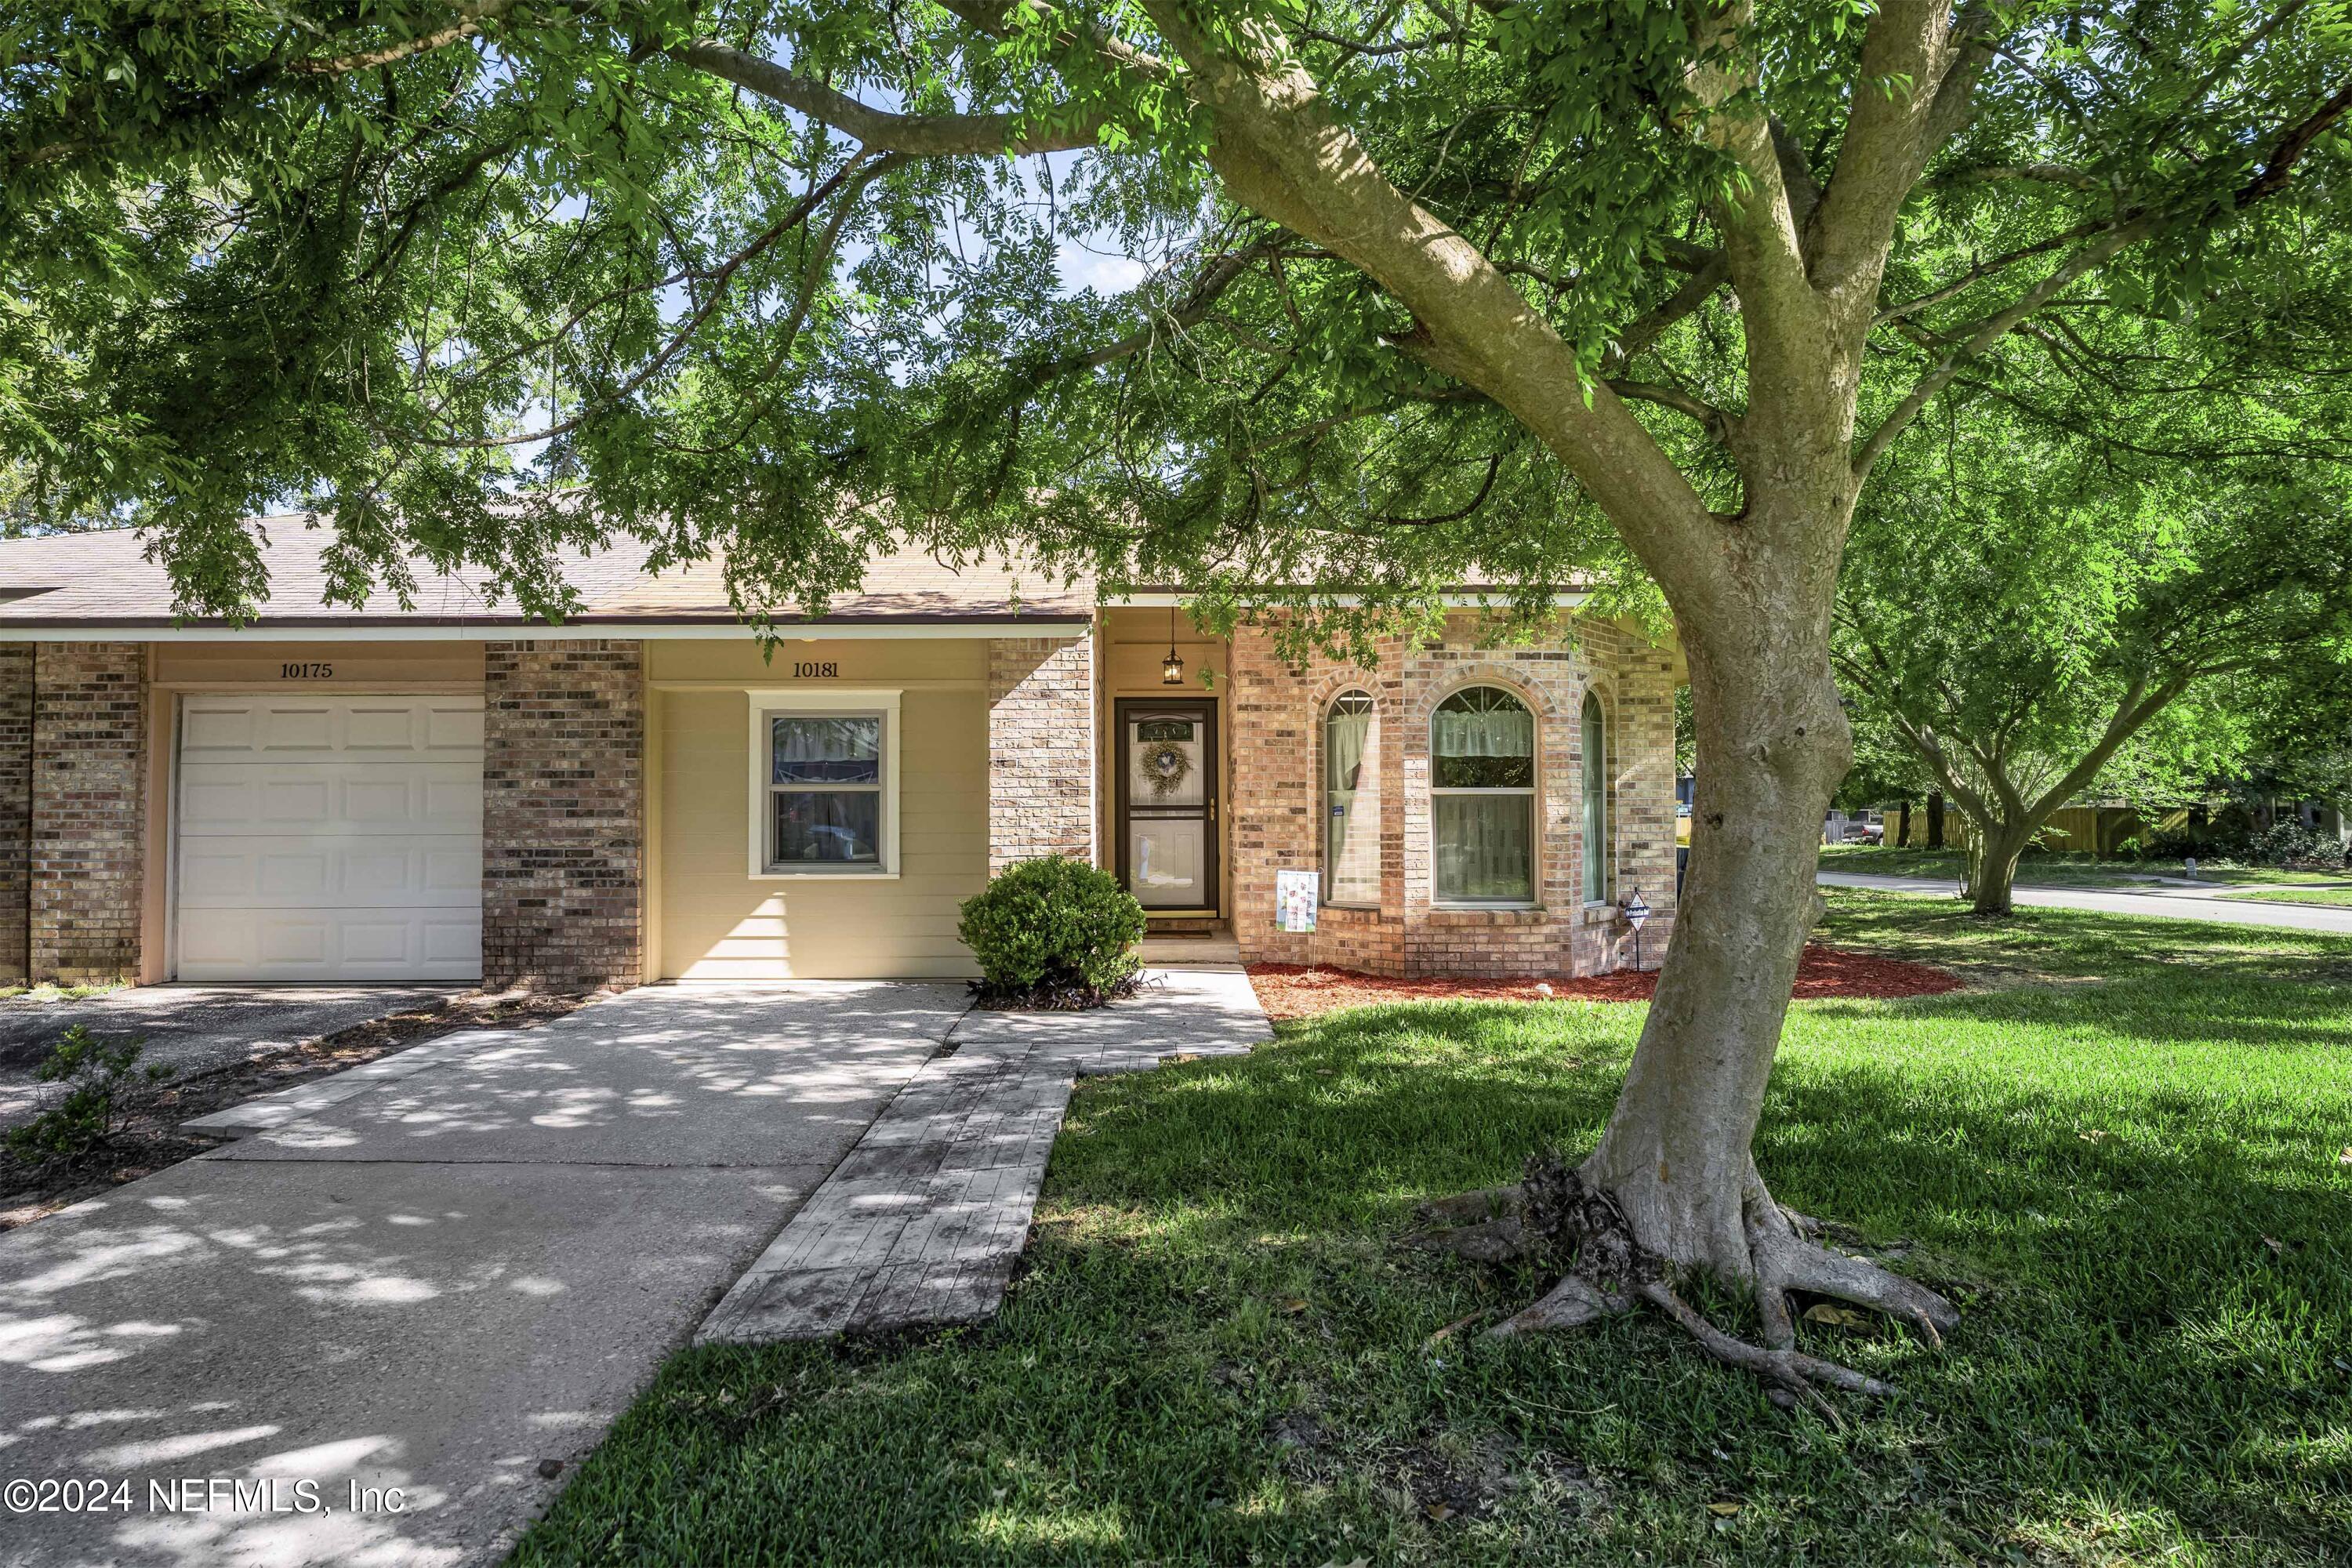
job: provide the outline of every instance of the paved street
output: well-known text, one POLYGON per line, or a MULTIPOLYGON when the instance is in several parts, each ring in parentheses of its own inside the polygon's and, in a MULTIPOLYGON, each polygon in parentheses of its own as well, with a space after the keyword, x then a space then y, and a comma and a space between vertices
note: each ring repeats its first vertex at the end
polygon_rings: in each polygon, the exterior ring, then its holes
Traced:
MULTIPOLYGON (((2216 921, 2252 925, 2352 934, 2352 908, 2274 903, 2219 898, 2197 889, 2177 888, 2127 893, 2019 886, 2014 889, 2014 901, 2020 905, 2090 910, 2158 918, 2216 921)), ((1958 882, 1933 878, 1896 877, 1821 871, 1817 879, 1822 886, 1857 888, 1958 897, 1958 882)))

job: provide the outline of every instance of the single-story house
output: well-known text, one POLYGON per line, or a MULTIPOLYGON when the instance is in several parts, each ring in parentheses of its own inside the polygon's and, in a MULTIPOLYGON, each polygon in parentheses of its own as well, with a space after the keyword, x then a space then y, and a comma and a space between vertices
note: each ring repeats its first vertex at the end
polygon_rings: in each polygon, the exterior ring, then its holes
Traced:
POLYGON ((881 559, 821 616, 780 620, 772 658, 730 607, 715 565, 649 576, 634 544, 567 563, 583 609, 559 627, 488 604, 465 582, 421 569, 413 604, 322 605, 324 529, 296 517, 264 520, 272 597, 248 625, 176 618, 167 578, 130 530, 0 541, 0 983, 468 981, 565 989, 646 982, 964 975, 972 964, 956 935, 959 905, 1007 862, 1045 853, 1086 857, 1125 879, 1162 931, 1229 934, 1244 959, 1330 964, 1408 976, 1595 973, 1633 961, 1622 903, 1638 889, 1653 911, 1643 947, 1654 963, 1675 914, 1674 650, 1564 601, 1557 640, 1488 648, 1466 607, 1438 641, 1383 645, 1378 666, 1281 660, 1262 632, 1209 639, 1181 620, 1170 594, 1105 595, 1007 565, 952 570, 916 552, 881 559))

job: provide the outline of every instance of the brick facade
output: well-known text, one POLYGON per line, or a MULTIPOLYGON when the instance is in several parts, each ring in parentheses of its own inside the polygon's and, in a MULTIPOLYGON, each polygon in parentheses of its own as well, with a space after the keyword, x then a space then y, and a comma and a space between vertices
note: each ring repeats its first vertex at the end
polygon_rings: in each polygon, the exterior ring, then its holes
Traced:
POLYGON ((1067 639, 994 638, 989 645, 989 861, 991 875, 1019 859, 1052 855, 1095 858, 1096 706, 1092 638, 1067 639))
POLYGON ((29 774, 29 861, 26 902, 28 966, 34 982, 71 985, 135 982, 140 976, 146 840, 145 781, 148 728, 145 646, 132 643, 44 643, 34 646, 29 774))
POLYGON ((645 701, 642 644, 633 640, 489 642, 485 652, 484 859, 483 950, 485 985, 563 991, 636 984, 644 973, 645 701))
POLYGON ((1232 871, 1235 934, 1245 960, 1328 964, 1384 974, 1524 976, 1595 973, 1632 964, 1631 932, 1615 906, 1637 887, 1654 911, 1642 937, 1642 962, 1653 968, 1662 960, 1675 906, 1672 655, 1611 624, 1580 620, 1559 647, 1480 648, 1471 617, 1454 617, 1441 646, 1382 642, 1376 668, 1318 658, 1300 668, 1283 665, 1265 634, 1243 631, 1232 646, 1232 871), (1528 704, 1537 721, 1535 908, 1454 910, 1433 902, 1429 736, 1433 709, 1454 691, 1478 683, 1503 687, 1528 704), (1372 696, 1376 709, 1364 766, 1378 780, 1379 907, 1324 907, 1314 933, 1280 932, 1272 926, 1276 871, 1320 868, 1325 820, 1321 777, 1324 714, 1333 698, 1352 689, 1372 696), (1602 703, 1612 859, 1606 904, 1589 908, 1582 897, 1581 707, 1588 689, 1602 703))
POLYGON ((31 879, 31 811, 34 648, 30 644, 0 644, 0 984, 24 984, 30 979, 29 903, 31 879))

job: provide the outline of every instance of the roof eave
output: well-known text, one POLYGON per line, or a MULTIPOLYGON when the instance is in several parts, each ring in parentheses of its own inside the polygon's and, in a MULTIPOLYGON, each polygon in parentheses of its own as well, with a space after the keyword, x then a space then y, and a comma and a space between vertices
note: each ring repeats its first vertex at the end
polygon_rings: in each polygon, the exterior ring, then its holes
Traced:
POLYGON ((776 621, 763 629, 728 616, 584 615, 562 624, 486 617, 413 617, 389 621, 351 617, 273 617, 248 624, 165 618, 0 617, 0 642, 131 641, 136 642, 392 642, 507 640, 551 641, 602 639, 622 634, 632 639, 752 639, 766 636, 785 640, 883 638, 957 638, 1016 635, 1065 639, 1084 636, 1093 624, 1091 611, 959 615, 911 614, 800 618, 776 621))

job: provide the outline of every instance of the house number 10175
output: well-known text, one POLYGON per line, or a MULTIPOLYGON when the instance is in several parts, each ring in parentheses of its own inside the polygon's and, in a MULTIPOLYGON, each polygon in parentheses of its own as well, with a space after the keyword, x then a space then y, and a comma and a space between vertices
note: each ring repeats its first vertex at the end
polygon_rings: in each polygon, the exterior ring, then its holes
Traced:
POLYGON ((287 662, 281 665, 281 679, 331 679, 333 672, 331 663, 287 662))
POLYGON ((837 678, 838 671, 837 662, 830 661, 818 662, 798 661, 793 665, 793 675, 796 678, 815 678, 825 679, 837 678))

